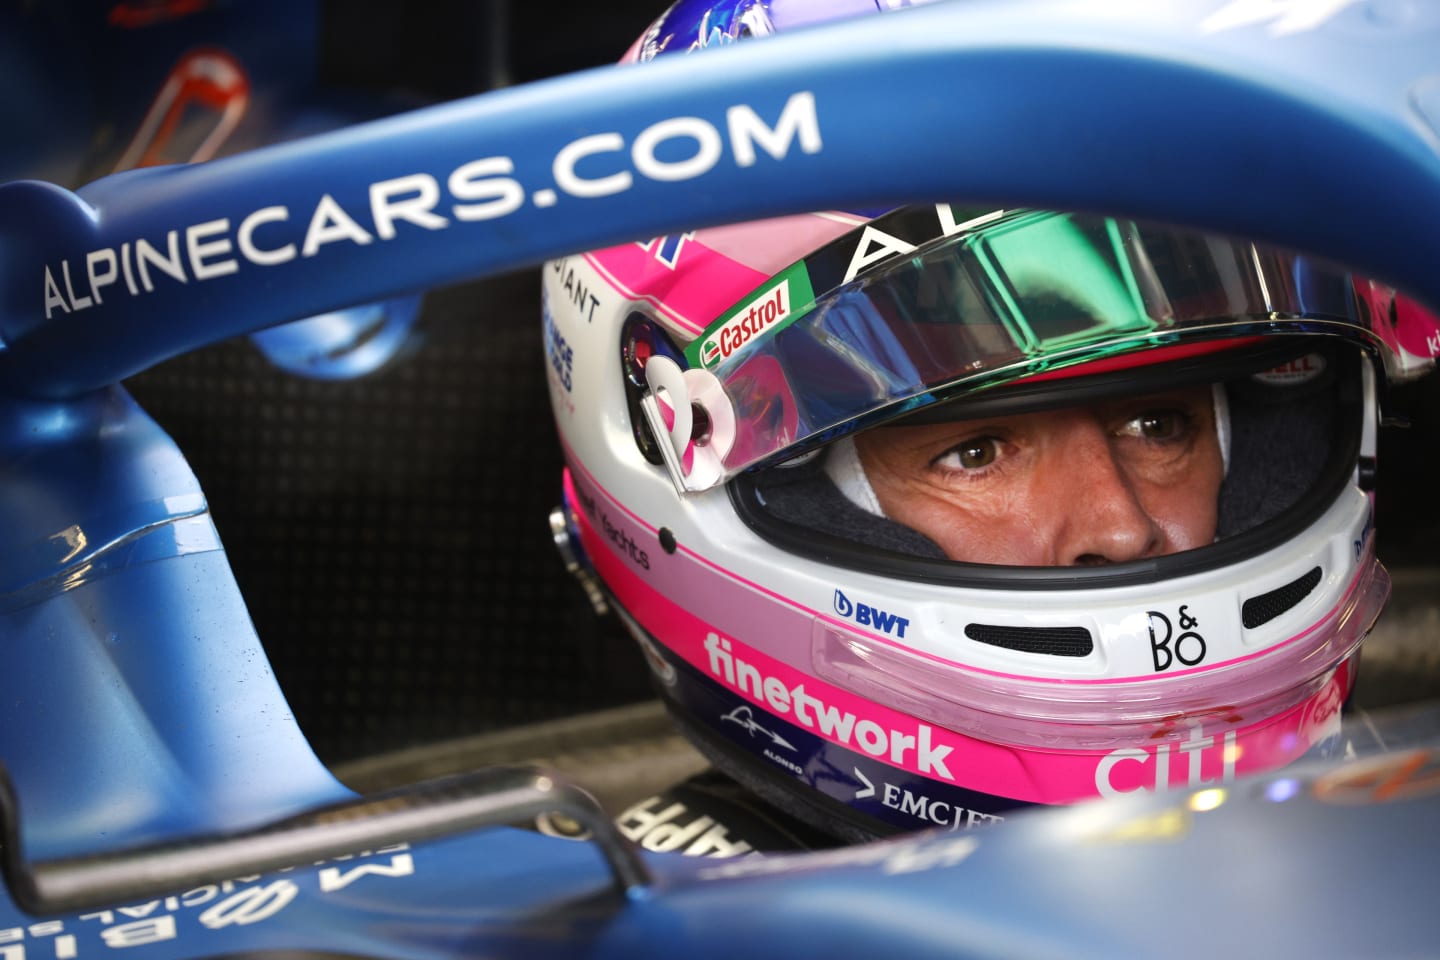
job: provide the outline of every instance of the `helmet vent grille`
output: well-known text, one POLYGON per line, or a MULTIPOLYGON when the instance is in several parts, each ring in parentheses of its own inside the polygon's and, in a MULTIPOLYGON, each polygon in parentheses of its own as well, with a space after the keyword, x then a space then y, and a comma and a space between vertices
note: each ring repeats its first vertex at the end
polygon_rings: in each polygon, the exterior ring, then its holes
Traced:
POLYGON ((1088 629, 1083 627, 1066 627, 1038 628, 970 623, 965 628, 965 635, 972 640, 1012 650, 1053 656, 1076 657, 1088 656, 1093 650, 1093 639, 1088 629))
POLYGON ((1274 619, 1292 608, 1307 596, 1319 584, 1323 571, 1317 566, 1299 578, 1279 588, 1246 600, 1242 607, 1242 624, 1247 629, 1254 629, 1274 619))

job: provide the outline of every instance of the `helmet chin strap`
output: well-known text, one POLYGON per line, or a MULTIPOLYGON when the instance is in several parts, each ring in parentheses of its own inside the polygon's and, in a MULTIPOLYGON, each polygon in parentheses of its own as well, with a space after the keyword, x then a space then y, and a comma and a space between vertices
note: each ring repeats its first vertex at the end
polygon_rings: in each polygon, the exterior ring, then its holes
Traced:
MULTIPOLYGON (((852 436, 845 436, 830 445, 826 452, 823 468, 825 473, 848 501, 870 514, 881 517, 885 515, 861 462, 852 436)), ((1230 440, 1231 434, 1228 398, 1223 383, 1214 383, 1212 387, 1212 409, 1217 441, 1222 458, 1223 474, 1228 476, 1230 463, 1230 440)))

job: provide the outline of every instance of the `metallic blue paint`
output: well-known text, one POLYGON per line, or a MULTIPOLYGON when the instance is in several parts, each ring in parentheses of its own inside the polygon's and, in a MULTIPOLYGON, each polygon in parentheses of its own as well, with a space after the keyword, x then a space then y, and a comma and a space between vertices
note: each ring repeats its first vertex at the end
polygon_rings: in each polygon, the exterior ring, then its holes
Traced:
POLYGON ((250 83, 252 108, 230 139, 226 152, 276 141, 305 121, 313 110, 320 35, 320 5, 312 0, 244 0, 240 2, 157 3, 145 0, 61 0, 57 2, 7 4, 0 8, 0 81, 6 90, 24 92, 5 96, 4 139, 0 144, 0 181, 38 177, 72 187, 114 169, 180 56, 199 47, 221 48, 241 63, 250 83))
POLYGON ((413 295, 327 313, 260 331, 251 336, 251 340, 273 365, 292 374, 319 380, 351 379, 371 374, 394 358, 405 348, 414 346, 411 333, 419 316, 421 297, 413 295))
POLYGON ((20 796, 24 850, 33 859, 118 848, 177 835, 239 828, 349 794, 321 766, 293 721, 241 599, 197 482, 172 440, 117 386, 63 402, 0 399, 0 527, 6 538, 0 561, 0 754, 20 796))
POLYGON ((966 833, 913 834, 896 840, 803 855, 722 861, 654 855, 655 884, 629 899, 617 893, 591 845, 502 828, 422 845, 365 852, 354 858, 198 888, 119 909, 65 917, 45 928, 0 899, 0 934, 26 946, 25 960, 56 957, 59 936, 71 936, 70 954, 89 959, 121 947, 152 960, 285 950, 424 960, 463 956, 628 958, 863 957, 1409 956, 1433 953, 1433 818, 1440 801, 1433 792, 1384 798, 1380 786, 1410 759, 1400 754, 1383 770, 1352 768, 1355 782, 1369 782, 1374 793, 1336 801, 1325 782, 1347 768, 1297 768, 1202 795, 1147 796, 1016 815, 1002 827, 966 833))
MULTIPOLYGON (((695 57, 663 57, 641 69, 603 69, 467 100, 199 166, 130 172, 101 180, 73 194, 28 183, 0 189, 0 249, 6 282, 0 296, 0 383, 27 396, 64 396, 84 392, 195 346, 293 319, 582 249, 719 222, 822 207, 960 196, 978 202, 1095 209, 1241 234, 1337 258, 1434 303, 1440 302, 1432 211, 1440 205, 1439 135, 1408 100, 1437 69, 1440 23, 1422 11, 1387 22, 1371 22, 1350 6, 1316 29, 1275 37, 1262 24, 1205 34, 1197 27, 1217 3, 1130 4, 1127 19, 1095 17, 1087 5, 1057 0, 1022 4, 980 1, 924 7, 730 46, 695 57), (323 197, 329 196, 370 234, 370 185, 422 173, 442 185, 462 164, 507 157, 526 200, 506 216, 430 229, 398 222, 394 240, 332 242, 273 267, 244 263, 230 275, 181 284, 161 277, 153 292, 128 297, 112 284, 103 303, 46 320, 44 274, 69 261, 79 273, 89 252, 225 220, 230 231, 256 209, 284 206, 291 221, 265 224, 267 250, 300 240, 323 197), (724 132, 727 109, 743 103, 771 125, 798 91, 813 91, 823 150, 739 166, 728 154, 701 176, 673 182, 635 175, 629 190, 583 198, 559 191, 551 164, 562 149, 584 135, 613 134, 629 146, 644 129, 667 118, 694 117, 724 132)), ((634 166, 626 151, 605 151, 578 175, 593 180, 634 166)))

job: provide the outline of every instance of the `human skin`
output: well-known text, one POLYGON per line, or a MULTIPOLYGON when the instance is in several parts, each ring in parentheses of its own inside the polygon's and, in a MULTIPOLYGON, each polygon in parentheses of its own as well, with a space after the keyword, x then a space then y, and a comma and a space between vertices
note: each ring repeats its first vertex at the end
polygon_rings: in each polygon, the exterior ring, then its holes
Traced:
POLYGON ((932 538, 952 560, 981 563, 1045 566, 1099 565, 1156 557, 1208 544, 1214 540, 1218 494, 1224 471, 1215 425, 1210 386, 1200 386, 1074 408, 924 425, 883 427, 857 435, 855 443, 863 468, 886 516, 932 538))

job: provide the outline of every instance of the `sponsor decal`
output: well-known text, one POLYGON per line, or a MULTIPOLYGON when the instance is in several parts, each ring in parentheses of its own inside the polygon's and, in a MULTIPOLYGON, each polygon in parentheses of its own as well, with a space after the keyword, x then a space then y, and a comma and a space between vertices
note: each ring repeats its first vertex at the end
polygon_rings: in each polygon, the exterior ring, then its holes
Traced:
POLYGON ((763 335, 771 335, 783 329, 813 303, 814 295, 805 267, 803 263, 793 265, 723 315, 686 349, 687 359, 691 366, 712 367, 725 360, 742 347, 763 335))
POLYGON ((599 304, 598 296, 585 284, 583 276, 578 275, 571 257, 552 262, 550 269, 579 314, 585 317, 587 324, 593 322, 595 309, 599 304))
POLYGON ((1005 216, 1004 210, 983 210, 938 204, 930 206, 901 208, 866 224, 861 230, 832 241, 752 291, 737 305, 724 313, 687 347, 686 356, 690 366, 708 368, 726 360, 737 350, 763 336, 772 336, 808 312, 815 302, 815 290, 825 294, 855 279, 857 275, 899 256, 911 254, 926 243, 972 230, 1005 216))
POLYGON ((1186 667, 1194 667, 1203 662, 1208 651, 1205 639, 1196 629, 1199 624, 1199 618, 1188 614, 1188 605, 1181 604, 1175 616, 1175 622, 1163 612, 1152 610, 1146 612, 1153 667, 1157 673, 1166 671, 1178 663, 1186 667))
POLYGON ((1294 359, 1284 364, 1253 375, 1252 380, 1268 386, 1294 386, 1310 382, 1320 376, 1327 369, 1323 355, 1312 353, 1294 359))
MULTIPOLYGON (((648 553, 631 535, 624 526, 612 521, 606 509, 598 503, 593 493, 581 483, 577 482, 573 486, 575 497, 588 523, 585 528, 603 536, 608 540, 618 554, 645 571, 650 571, 651 563, 648 553)), ((593 558, 595 552, 587 550, 593 558)))
MULTIPOLYGON (((1169 743, 1152 748, 1129 747, 1113 750, 1101 757, 1095 771, 1095 788, 1101 797, 1113 797, 1132 792, 1166 792, 1175 787, 1171 778, 1172 747, 1169 743), (1123 777, 1132 783, 1127 786, 1117 786, 1116 770, 1123 766, 1128 769, 1121 770, 1123 777)), ((1188 739, 1174 745, 1176 765, 1182 767, 1186 780, 1179 788, 1191 788, 1232 782, 1236 775, 1236 763, 1241 754, 1235 730, 1227 730, 1220 739, 1208 734, 1198 725, 1191 729, 1188 739), (1207 763, 1212 768, 1219 767, 1219 781, 1204 776, 1207 763)))
POLYGON ((567 201, 613 196, 631 190, 638 177, 657 182, 684 182, 704 176, 727 156, 740 168, 754 167, 762 153, 779 162, 794 153, 817 154, 823 147, 813 92, 792 93, 772 123, 746 103, 728 107, 722 126, 692 115, 659 120, 629 139, 617 131, 590 134, 563 145, 553 156, 548 179, 532 172, 517 172, 514 159, 505 155, 476 158, 442 173, 410 172, 368 184, 364 206, 343 204, 327 191, 299 208, 280 203, 262 204, 245 213, 182 226, 46 264, 38 286, 46 319, 87 310, 117 296, 140 297, 166 285, 195 283, 320 256, 337 244, 361 246, 391 241, 407 232, 444 230, 455 224, 491 221, 511 215, 529 203, 545 209, 567 201))
POLYGON ((1004 216, 1005 210, 984 211, 958 208, 948 204, 937 204, 932 207, 903 210, 865 225, 857 239, 841 238, 829 252, 832 270, 843 262, 845 266, 839 283, 849 283, 862 272, 898 256, 912 254, 921 244, 972 230, 1004 216))
POLYGON ((679 800, 666 804, 662 797, 653 796, 633 805, 615 819, 621 833, 647 850, 659 853, 680 853, 687 856, 721 858, 731 858, 754 852, 752 845, 746 841, 732 838, 727 827, 708 815, 698 815, 679 800))
POLYGON ((871 627, 880 632, 903 639, 910 622, 909 618, 901 617, 865 603, 852 602, 841 590, 836 589, 834 593, 833 608, 838 615, 862 626, 871 627))
POLYGON ((913 790, 908 787, 881 780, 878 788, 857 766, 851 772, 862 786, 853 794, 857 800, 878 797, 882 806, 918 821, 926 828, 945 827, 951 831, 1004 821, 1005 817, 971 808, 933 796, 929 790, 913 790))
POLYGON ((886 782, 881 793, 881 802, 884 806, 916 819, 926 826, 943 827, 953 830, 1004 821, 1004 817, 969 809, 886 782))
MULTIPOLYGON (((793 775, 793 770, 774 758, 792 759, 804 771, 802 779, 831 798, 899 826, 917 826, 924 796, 924 820, 934 821, 933 800, 949 802, 952 825, 955 807, 1000 815, 1031 803, 1066 803, 1089 798, 1220 786, 1247 775, 1273 771, 1338 731, 1338 710, 1353 682, 1353 673, 1342 664, 1313 695, 1273 716, 1251 718, 1230 707, 1178 714, 1143 740, 1094 748, 1030 747, 985 740, 936 725, 815 675, 811 661, 798 668, 717 628, 712 615, 732 616, 741 629, 794 636, 808 634, 830 619, 830 613, 778 602, 761 610, 748 586, 727 579, 713 583, 699 611, 675 603, 681 584, 694 581, 700 561, 681 551, 646 578, 612 551, 600 549, 591 550, 599 574, 649 635, 663 639, 656 649, 675 667, 679 680, 664 694, 721 739, 793 775), (796 747, 794 755, 736 723, 719 720, 743 704, 753 707, 752 717, 796 747)), ((1179 634, 1204 630, 1206 617, 1188 603, 1156 607, 1175 629, 1167 649, 1174 658, 1179 634)), ((1137 640, 1145 650, 1145 608, 1134 611, 1137 640)), ((1195 659, 1199 644, 1189 638, 1177 646, 1185 659, 1195 659)), ((1156 656, 1163 661, 1164 626, 1156 621, 1156 656)), ((590 486, 596 513, 608 503, 590 486)), ((856 605, 856 598, 842 593, 833 603, 856 605)), ((584 535, 594 538, 598 529, 586 526, 584 535)))
POLYGON ((573 348, 563 334, 558 330, 553 314, 549 306, 549 297, 545 296, 543 306, 543 317, 545 348, 550 371, 557 382, 563 387, 567 394, 572 391, 572 378, 574 354, 573 348))
POLYGON ((625 528, 611 521, 609 515, 602 510, 600 514, 601 531, 621 555, 626 557, 633 563, 646 571, 650 570, 650 559, 647 552, 632 538, 625 528))
POLYGON ((752 738, 758 734, 770 740, 774 745, 779 746, 791 751, 795 751, 795 747, 778 734, 768 729, 755 720, 753 709, 747 705, 742 705, 721 716, 722 721, 736 724, 746 731, 752 738))
POLYGON ((358 882, 369 888, 384 878, 403 878, 415 875, 415 862, 407 844, 402 843, 285 871, 285 876, 249 877, 202 885, 162 898, 11 928, 0 928, 0 958, 7 960, 47 957, 63 960, 107 954, 112 950, 158 944, 202 931, 219 931, 229 927, 248 926, 272 919, 298 899, 321 898, 344 891, 358 882))
POLYGON ((946 763, 954 749, 952 745, 937 742, 936 732, 929 724, 917 723, 908 730, 893 729, 828 703, 808 690, 803 682, 789 687, 779 677, 763 675, 760 669, 734 654, 729 640, 711 631, 704 642, 710 674, 731 688, 760 702, 781 717, 791 716, 798 725, 846 747, 857 747, 866 754, 900 766, 912 766, 921 774, 955 781, 955 776, 946 763))
POLYGON ((668 235, 656 238, 646 242, 637 242, 637 245, 651 254, 653 260, 672 271, 676 269, 682 252, 689 242, 695 239, 695 233, 691 231, 676 235, 668 235))
MULTIPOLYGON (((846 711, 838 710, 823 697, 811 698, 807 687, 801 689, 800 711, 819 715, 813 729, 769 714, 743 701, 733 687, 705 675, 687 662, 676 663, 678 682, 665 692, 688 714, 719 716, 718 731, 732 743, 838 801, 849 804, 871 816, 905 830, 946 828, 957 831, 1002 820, 1008 811, 1028 805, 1024 802, 997 797, 888 766, 888 758, 875 758, 825 739, 821 727, 847 727, 846 711), (784 741, 783 745, 771 742, 770 734, 784 741), (751 721, 764 728, 752 732, 751 721)), ((749 676, 747 660, 733 658, 734 651, 746 648, 732 644, 732 662, 740 675, 749 676)), ((953 761, 947 768, 960 769, 953 761)))

